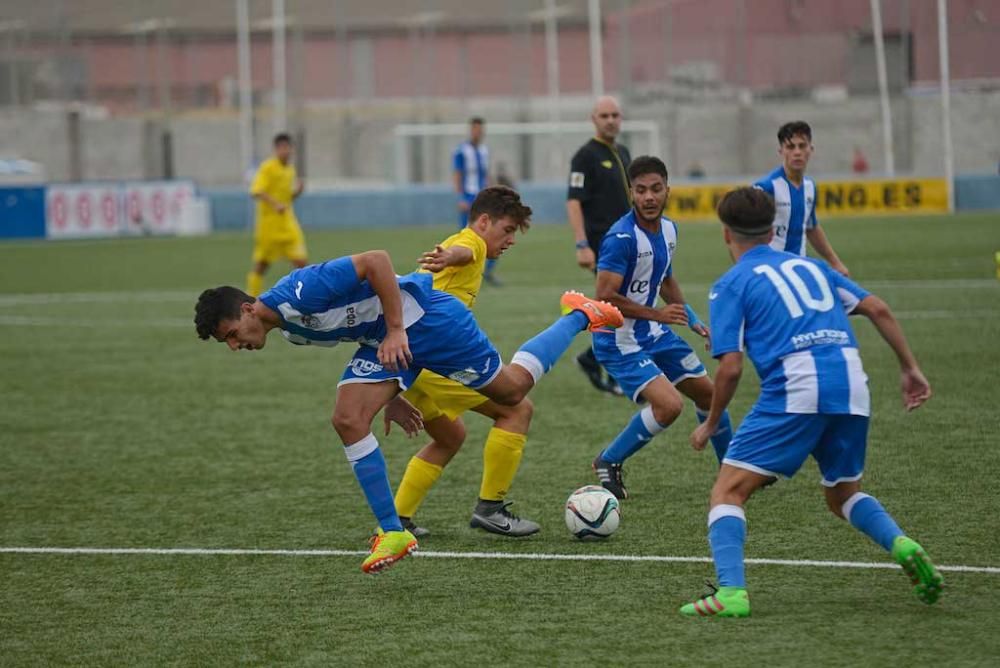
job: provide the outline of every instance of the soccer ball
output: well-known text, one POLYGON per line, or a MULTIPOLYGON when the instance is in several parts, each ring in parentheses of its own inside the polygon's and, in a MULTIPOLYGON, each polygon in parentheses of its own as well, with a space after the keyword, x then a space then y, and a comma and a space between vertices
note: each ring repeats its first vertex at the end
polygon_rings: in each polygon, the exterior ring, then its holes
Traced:
POLYGON ((565 505, 565 522, 570 532, 579 539, 599 539, 608 537, 616 531, 620 521, 619 502, 613 494, 599 485, 587 485, 576 490, 568 498, 565 505))

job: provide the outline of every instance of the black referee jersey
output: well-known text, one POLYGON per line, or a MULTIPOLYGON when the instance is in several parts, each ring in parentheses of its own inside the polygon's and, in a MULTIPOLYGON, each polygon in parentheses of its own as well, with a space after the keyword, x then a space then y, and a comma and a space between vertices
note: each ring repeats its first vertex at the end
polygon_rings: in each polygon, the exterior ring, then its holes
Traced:
POLYGON ((631 158, 627 148, 620 144, 608 144, 596 138, 592 138, 578 150, 572 159, 567 200, 580 200, 584 221, 584 228, 589 246, 597 256, 604 235, 615 222, 629 211, 632 206, 627 171, 631 158))

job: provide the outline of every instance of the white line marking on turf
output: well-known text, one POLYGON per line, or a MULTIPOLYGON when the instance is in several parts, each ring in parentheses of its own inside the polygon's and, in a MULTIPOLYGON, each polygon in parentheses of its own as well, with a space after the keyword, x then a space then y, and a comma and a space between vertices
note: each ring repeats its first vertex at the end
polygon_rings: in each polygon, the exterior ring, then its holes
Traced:
MULTIPOLYGON (((333 549, 264 549, 240 548, 100 548, 78 547, 0 547, 0 554, 119 555, 243 556, 338 557, 354 557, 367 555, 368 551, 333 549)), ((684 556, 580 554, 418 551, 413 555, 424 558, 461 559, 483 559, 553 561, 655 562, 678 563, 713 563, 710 557, 684 556)), ((746 564, 803 567, 865 569, 897 569, 898 565, 890 563, 748 558, 746 564)), ((1000 575, 1000 567, 957 565, 938 565, 939 570, 950 572, 964 572, 1000 575)))
MULTIPOLYGON (((23 305, 59 304, 74 303, 111 303, 145 301, 159 301, 186 302, 196 298, 203 288, 191 287, 160 290, 81 292, 17 293, 0 294, 0 307, 23 305)), ((899 279, 863 281, 863 285, 870 289, 995 289, 1000 287, 1000 282, 991 278, 955 278, 953 279, 899 279)), ((549 286, 534 288, 513 286, 509 288, 512 292, 541 291, 558 294, 549 286)), ((684 286, 688 292, 707 292, 710 287, 708 283, 691 283, 684 286)))

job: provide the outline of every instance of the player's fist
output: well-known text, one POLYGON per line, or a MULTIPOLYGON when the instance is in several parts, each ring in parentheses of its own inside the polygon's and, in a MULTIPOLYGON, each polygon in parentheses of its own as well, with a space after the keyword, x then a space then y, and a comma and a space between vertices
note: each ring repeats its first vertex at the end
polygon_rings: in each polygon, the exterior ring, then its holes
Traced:
POLYGON ((585 247, 576 249, 576 260, 579 266, 588 270, 593 270, 596 264, 596 258, 593 250, 589 247, 585 247))
POLYGON ((717 427, 709 428, 707 421, 706 423, 701 424, 691 433, 690 440, 691 445, 694 450, 699 451, 704 450, 711 435, 717 427))

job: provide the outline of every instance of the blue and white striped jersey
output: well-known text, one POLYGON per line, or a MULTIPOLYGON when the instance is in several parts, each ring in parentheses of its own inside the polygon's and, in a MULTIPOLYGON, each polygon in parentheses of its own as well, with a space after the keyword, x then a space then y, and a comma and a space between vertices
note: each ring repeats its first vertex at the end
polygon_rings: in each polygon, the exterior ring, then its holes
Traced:
POLYGON ((774 222, 774 235, 770 246, 776 250, 790 252, 802 256, 806 255, 806 230, 818 227, 815 211, 817 192, 815 181, 808 177, 804 177, 800 188, 796 188, 788 179, 783 166, 780 166, 765 177, 752 184, 768 193, 775 199, 776 211, 774 222))
POLYGON ((453 155, 453 169, 461 174, 464 196, 473 197, 486 187, 489 167, 489 151, 486 145, 482 143, 475 145, 469 141, 465 141, 458 146, 453 155))
MULTIPOLYGON (((258 298, 269 308, 278 313, 282 320, 281 332, 289 342, 300 345, 334 346, 341 342, 356 342, 376 348, 387 334, 381 302, 368 281, 359 279, 350 257, 342 257, 292 271, 258 298)), ((398 278, 402 299, 404 327, 409 327, 424 315, 432 285, 432 275, 414 273, 398 278)))
POLYGON ((761 390, 756 409, 765 412, 870 415, 870 400, 867 381, 858 352, 857 343, 847 316, 869 293, 821 261, 775 250, 764 244, 749 251, 713 285, 709 294, 713 357, 744 350, 754 364, 761 382, 761 390))
MULTIPOLYGON (((672 275, 672 258, 677 242, 677 228, 675 223, 665 217, 661 218, 659 233, 650 233, 638 225, 634 210, 630 211, 609 228, 601 243, 597 271, 608 271, 624 276, 619 293, 634 302, 651 307, 655 306, 662 281, 672 275)), ((658 322, 631 318, 625 318, 623 326, 611 332, 595 333, 595 344, 606 345, 612 341, 622 354, 635 353, 665 334, 675 336, 669 327, 658 322)))

